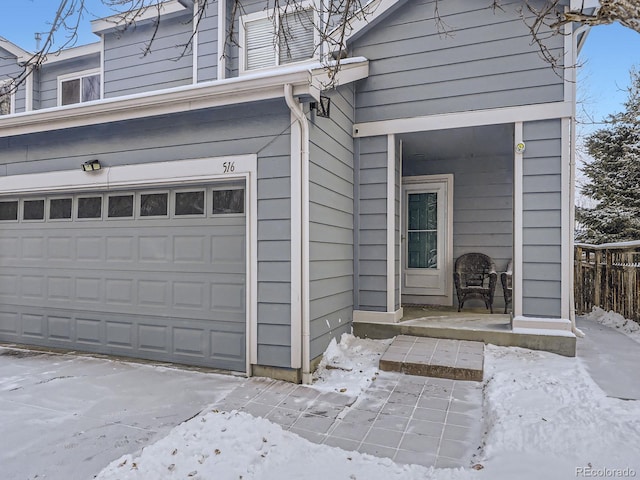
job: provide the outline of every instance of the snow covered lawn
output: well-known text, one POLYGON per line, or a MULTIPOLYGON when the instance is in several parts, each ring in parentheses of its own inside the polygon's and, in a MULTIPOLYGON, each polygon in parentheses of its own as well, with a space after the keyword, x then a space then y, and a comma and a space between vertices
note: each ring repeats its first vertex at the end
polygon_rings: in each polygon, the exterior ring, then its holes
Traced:
MULTIPOLYGON (((438 469, 396 464, 390 460, 314 444, 263 419, 236 412, 221 412, 209 409, 199 416, 177 427, 165 438, 146 448, 138 455, 126 455, 108 465, 97 478, 101 480, 114 479, 300 479, 453 479, 566 479, 584 476, 640 476, 640 457, 637 453, 640 442, 640 402, 609 399, 590 377, 581 359, 522 349, 488 346, 486 350, 484 391, 484 414, 485 434, 473 469, 438 469)), ((331 345, 318 375, 317 387, 325 390, 352 389, 349 394, 366 394, 366 385, 375 374, 377 359, 384 343, 361 340, 345 335, 339 345, 331 345)))

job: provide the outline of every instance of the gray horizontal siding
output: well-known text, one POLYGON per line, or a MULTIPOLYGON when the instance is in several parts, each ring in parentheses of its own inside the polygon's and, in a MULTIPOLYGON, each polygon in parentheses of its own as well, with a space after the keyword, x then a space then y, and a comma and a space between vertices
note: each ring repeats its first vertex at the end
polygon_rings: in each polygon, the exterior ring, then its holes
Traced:
POLYGON ((191 47, 184 50, 192 34, 192 24, 188 14, 175 17, 163 18, 155 32, 155 24, 151 22, 133 27, 125 32, 112 32, 105 34, 104 47, 104 97, 108 98, 168 88, 193 83, 193 59, 191 47), (149 54, 144 55, 145 49, 151 41, 149 54))
POLYGON ((74 170, 85 161, 98 158, 103 165, 111 166, 252 153, 258 153, 258 320, 261 336, 258 340, 258 364, 290 367, 290 335, 283 332, 290 326, 290 190, 289 185, 290 151, 289 129, 290 112, 282 100, 265 102, 259 106, 255 104, 205 110, 175 115, 21 136, 8 139, 0 150, 0 174, 11 175, 61 170, 74 170), (279 194, 275 189, 280 185, 279 194))
POLYGON ((310 359, 322 355, 332 338, 338 339, 340 335, 350 330, 353 308, 353 263, 354 247, 353 221, 354 199, 353 140, 351 134, 354 114, 353 107, 353 90, 349 85, 329 94, 332 101, 331 118, 311 117, 310 128, 309 198, 310 202, 310 261, 309 265, 310 285, 310 359))
POLYGON ((524 315, 560 317, 561 311, 561 120, 524 123, 524 137, 527 147, 524 153, 523 170, 523 310, 524 315))
MULTIPOLYGON (((0 81, 17 78, 22 73, 23 69, 17 64, 17 58, 5 50, 0 47, 0 81)), ((19 86, 17 91, 14 94, 14 101, 15 113, 25 112, 25 88, 24 84, 19 86)))
POLYGON ((359 196, 356 200, 358 207, 358 255, 357 264, 358 276, 356 284, 357 292, 357 303, 356 308, 360 310, 381 311, 387 311, 387 267, 386 263, 387 253, 386 247, 387 237, 387 136, 381 136, 357 139, 359 150, 358 186, 359 196))
POLYGON ((34 88, 39 86, 39 103, 34 102, 34 109, 41 109, 54 107, 58 105, 58 77, 62 75, 70 74, 87 70, 96 69, 100 68, 100 54, 93 54, 85 56, 49 64, 45 63, 40 69, 39 78, 39 82, 34 84, 34 88))
POLYGON ((197 52, 198 56, 197 63, 197 68, 198 82, 215 80, 217 77, 217 70, 218 60, 222 53, 218 53, 218 16, 217 3, 212 2, 207 4, 198 26, 198 47, 197 52))
MULTIPOLYGON (((529 32, 517 10, 523 3, 513 1, 501 2, 501 8, 493 10, 483 3, 464 0, 451 0, 438 3, 439 13, 447 28, 449 36, 438 32, 434 14, 434 0, 418 0, 402 5, 384 21, 355 41, 352 54, 364 56, 370 60, 370 76, 359 83, 356 104, 356 122, 364 122, 407 117, 558 101, 563 101, 563 80, 539 57, 537 45, 532 44, 529 32)), ((553 54, 561 57, 564 39, 559 35, 546 40, 546 44, 553 54)))

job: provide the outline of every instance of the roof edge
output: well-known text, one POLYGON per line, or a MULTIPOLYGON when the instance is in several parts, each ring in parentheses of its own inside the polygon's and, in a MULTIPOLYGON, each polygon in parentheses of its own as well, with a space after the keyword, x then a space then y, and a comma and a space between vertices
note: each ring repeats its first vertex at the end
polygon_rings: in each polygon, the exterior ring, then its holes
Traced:
POLYGON ((0 47, 15 56, 16 56, 19 61, 22 61, 26 59, 31 57, 32 55, 31 53, 23 49, 12 42, 0 36, 0 47))

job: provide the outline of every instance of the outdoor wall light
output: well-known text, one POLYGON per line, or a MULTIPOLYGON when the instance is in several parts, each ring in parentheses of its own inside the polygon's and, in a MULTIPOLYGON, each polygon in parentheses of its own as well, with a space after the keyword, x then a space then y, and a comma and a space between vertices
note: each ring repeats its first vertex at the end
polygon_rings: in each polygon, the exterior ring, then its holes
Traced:
POLYGON ((324 118, 330 118, 330 113, 331 99, 324 96, 320 96, 319 102, 312 102, 310 108, 316 110, 316 116, 324 118))
POLYGON ((81 165, 82 170, 86 172, 99 170, 101 169, 101 165, 98 159, 95 160, 93 160, 85 162, 81 165))

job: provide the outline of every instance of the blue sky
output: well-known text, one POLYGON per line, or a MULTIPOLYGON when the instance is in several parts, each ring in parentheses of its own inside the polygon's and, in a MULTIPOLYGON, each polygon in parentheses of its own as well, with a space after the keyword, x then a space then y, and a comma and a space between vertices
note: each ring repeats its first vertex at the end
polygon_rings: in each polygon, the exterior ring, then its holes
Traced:
MULTIPOLYGON (((629 70, 634 65, 640 69, 640 34, 618 24, 603 26, 593 27, 580 54, 579 62, 581 66, 578 79, 578 100, 590 114, 594 120, 599 120, 612 113, 618 112, 623 108, 622 103, 626 98, 627 94, 624 90, 629 84, 629 70)), ((595 127, 583 126, 583 130, 590 131, 595 127)))
MULTIPOLYGON (((629 83, 629 70, 632 65, 640 66, 640 34, 616 24, 610 26, 599 26, 592 29, 580 56, 581 69, 578 86, 579 90, 578 97, 587 112, 596 120, 604 118, 607 114, 619 111, 626 96, 623 90, 629 83)), ((53 19, 59 2, 55 0, 3 0, 3 9, 0 18, 0 35, 27 50, 35 49, 34 32, 47 32, 49 22, 53 19)), ((92 14, 85 17, 79 32, 79 45, 97 41, 98 37, 91 33, 90 22, 94 18, 107 15, 111 12, 98 0, 86 0, 92 14)), ((584 126, 583 129, 589 131, 595 127, 584 126)))

